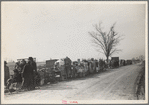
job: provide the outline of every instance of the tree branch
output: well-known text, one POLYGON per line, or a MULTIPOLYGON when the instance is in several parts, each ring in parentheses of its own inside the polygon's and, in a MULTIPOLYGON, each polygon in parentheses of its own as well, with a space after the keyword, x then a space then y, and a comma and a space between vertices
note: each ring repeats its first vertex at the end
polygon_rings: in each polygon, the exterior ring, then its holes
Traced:
POLYGON ((101 27, 101 23, 98 24, 100 25, 95 24, 94 26, 96 31, 94 32, 89 32, 89 33, 93 40, 92 41, 96 46, 98 49, 97 51, 101 53, 105 54, 106 57, 108 57, 112 55, 114 53, 121 51, 121 50, 116 48, 116 47, 122 39, 121 40, 121 36, 114 30, 115 26, 116 23, 113 24, 108 32, 109 33, 104 32, 101 27))

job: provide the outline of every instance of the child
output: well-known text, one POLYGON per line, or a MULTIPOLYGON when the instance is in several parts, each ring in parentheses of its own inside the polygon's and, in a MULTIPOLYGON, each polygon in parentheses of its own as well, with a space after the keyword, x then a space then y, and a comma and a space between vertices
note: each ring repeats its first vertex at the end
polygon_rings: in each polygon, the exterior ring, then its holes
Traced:
POLYGON ((8 80, 7 79, 7 84, 6 89, 8 89, 4 92, 8 92, 11 93, 15 91, 13 88, 13 76, 12 74, 8 80))
POLYGON ((16 69, 12 70, 14 71, 13 79, 13 83, 17 83, 16 84, 15 88, 16 86, 16 90, 20 91, 21 86, 22 82, 21 72, 20 74, 19 71, 16 69))

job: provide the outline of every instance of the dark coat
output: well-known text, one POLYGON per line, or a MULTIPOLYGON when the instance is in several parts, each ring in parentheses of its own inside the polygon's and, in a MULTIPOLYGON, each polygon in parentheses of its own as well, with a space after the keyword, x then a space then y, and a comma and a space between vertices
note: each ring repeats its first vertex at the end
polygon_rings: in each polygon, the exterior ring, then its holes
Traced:
POLYGON ((30 65, 35 72, 37 72, 37 69, 36 62, 32 61, 34 62, 29 62, 30 65))
POLYGON ((23 79, 22 86, 24 88, 26 88, 30 90, 33 85, 33 69, 31 65, 29 64, 25 64, 22 71, 22 75, 23 79))
POLYGON ((29 78, 33 77, 33 69, 31 65, 27 64, 23 67, 22 73, 22 77, 25 78, 29 78))
POLYGON ((4 68, 4 80, 5 86, 7 84, 7 80, 8 80, 10 76, 9 67, 5 65, 4 68))
POLYGON ((17 69, 15 69, 14 72, 13 78, 14 82, 22 82, 22 79, 21 75, 17 69))

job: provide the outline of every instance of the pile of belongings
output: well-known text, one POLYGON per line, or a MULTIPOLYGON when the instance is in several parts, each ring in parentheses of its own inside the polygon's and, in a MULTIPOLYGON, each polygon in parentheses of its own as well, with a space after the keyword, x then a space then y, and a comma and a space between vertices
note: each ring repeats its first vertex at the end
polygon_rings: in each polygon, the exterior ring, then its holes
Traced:
POLYGON ((40 76, 41 82, 40 80, 40 85, 44 85, 45 77, 45 72, 46 68, 41 68, 43 69, 39 69, 38 72, 38 73, 40 76))

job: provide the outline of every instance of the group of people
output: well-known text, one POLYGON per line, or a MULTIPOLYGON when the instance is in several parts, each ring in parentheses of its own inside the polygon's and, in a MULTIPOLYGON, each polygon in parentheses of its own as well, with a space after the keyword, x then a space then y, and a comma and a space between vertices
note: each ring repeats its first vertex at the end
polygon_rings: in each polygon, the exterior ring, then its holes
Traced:
MULTIPOLYGON (((10 89, 8 88, 12 85, 10 84, 16 83, 20 85, 19 91, 20 90, 33 90, 36 88, 34 87, 39 87, 41 79, 41 75, 37 70, 36 62, 34 61, 32 57, 29 57, 27 62, 25 59, 22 59, 22 60, 15 63, 15 66, 13 72, 15 73, 12 75, 10 75, 9 70, 9 66, 8 68, 7 63, 8 62, 4 61, 4 74, 5 74, 4 78, 4 82, 6 89, 10 89)), ((115 61, 109 60, 108 62, 105 60, 99 59, 99 61, 95 59, 94 61, 93 57, 91 60, 82 60, 82 63, 78 58, 78 63, 77 61, 75 61, 73 62, 73 66, 71 65, 71 61, 72 62, 70 58, 67 57, 63 60, 66 73, 66 79, 73 75, 74 74, 76 73, 73 73, 78 71, 75 68, 74 71, 71 71, 71 68, 74 67, 72 68, 78 67, 78 65, 83 65, 83 66, 87 72, 88 68, 90 73, 94 72, 94 68, 95 69, 99 68, 98 69, 103 70, 105 68, 111 68, 113 64, 116 68, 115 64, 116 66, 118 62, 113 62, 115 61), (76 62, 77 62, 77 66, 76 63, 76 62), (90 66, 90 70, 89 68, 90 66)), ((56 66, 57 62, 58 63, 59 65, 60 61, 59 61, 55 62, 55 64, 56 69, 58 65, 56 66)), ((120 65, 121 63, 125 65, 125 61, 120 61, 120 65)), ((95 70, 97 71, 99 70, 95 70)))
POLYGON ((9 69, 7 65, 6 66, 7 62, 5 60, 4 64, 5 64, 4 68, 5 74, 4 72, 5 76, 4 79, 4 83, 6 87, 6 89, 10 89, 8 88, 12 85, 10 84, 16 83, 21 85, 19 89, 30 90, 36 89, 35 88, 37 84, 38 86, 36 79, 34 79, 38 77, 36 76, 40 77, 39 76, 37 72, 37 68, 36 63, 33 59, 32 57, 29 57, 27 62, 23 59, 15 64, 14 71, 13 69, 14 73, 14 74, 10 76, 9 69))

